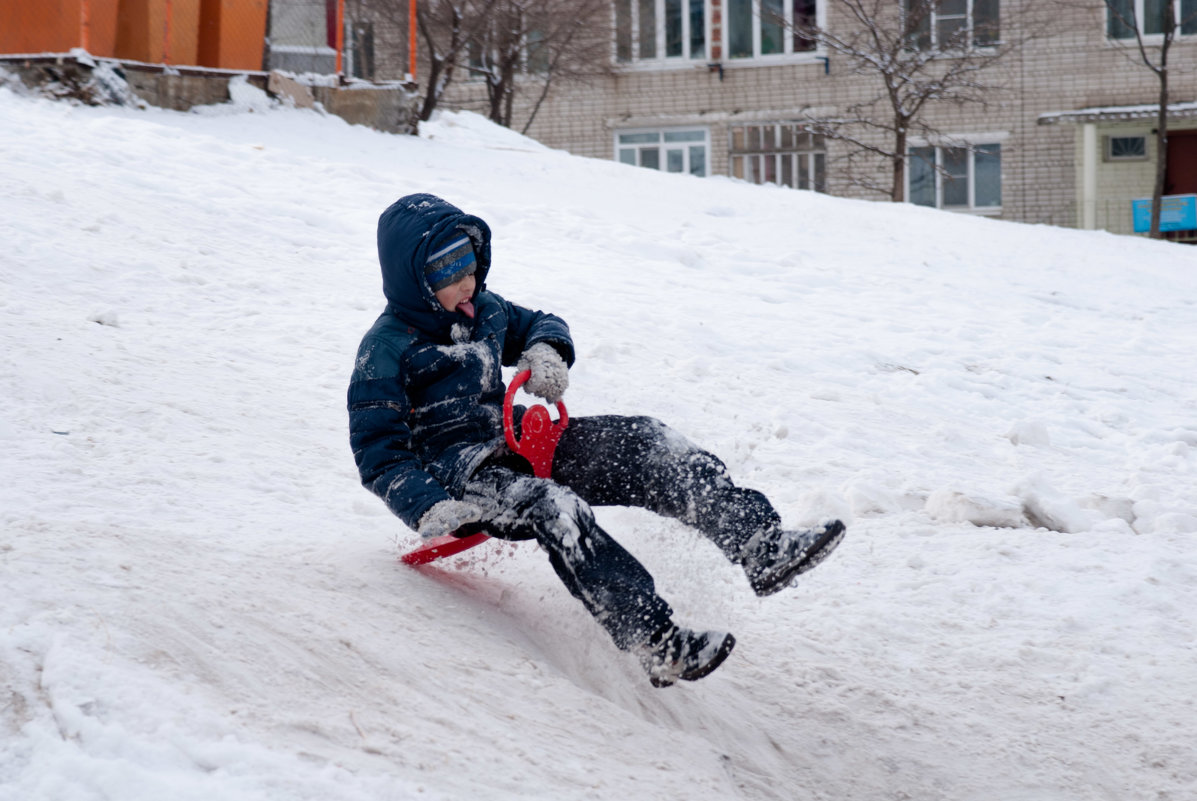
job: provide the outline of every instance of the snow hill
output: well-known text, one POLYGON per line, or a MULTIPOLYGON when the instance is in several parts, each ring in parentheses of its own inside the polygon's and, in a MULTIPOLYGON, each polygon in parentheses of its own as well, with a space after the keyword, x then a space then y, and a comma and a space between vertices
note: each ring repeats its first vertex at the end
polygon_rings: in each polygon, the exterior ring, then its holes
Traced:
POLYGON ((266 801, 455 800, 1181 801, 1197 797, 1197 250, 1182 246, 654 172, 554 152, 468 114, 444 115, 417 137, 387 136, 314 112, 280 108, 244 86, 236 102, 191 113, 73 106, 0 91, 0 801, 266 801), (490 221, 495 233, 492 287, 513 301, 557 312, 570 322, 580 353, 566 400, 571 414, 652 413, 723 457, 740 483, 764 490, 795 525, 834 513, 850 523, 837 555, 782 595, 757 600, 741 574, 691 530, 636 510, 600 509, 600 521, 650 567, 682 623, 733 630, 740 644, 723 668, 700 682, 658 691, 560 586, 536 547, 492 544, 452 563, 417 571, 396 562, 415 537, 359 484, 347 442, 344 394, 357 342, 382 307, 373 233, 378 213, 401 194, 429 190, 490 221))

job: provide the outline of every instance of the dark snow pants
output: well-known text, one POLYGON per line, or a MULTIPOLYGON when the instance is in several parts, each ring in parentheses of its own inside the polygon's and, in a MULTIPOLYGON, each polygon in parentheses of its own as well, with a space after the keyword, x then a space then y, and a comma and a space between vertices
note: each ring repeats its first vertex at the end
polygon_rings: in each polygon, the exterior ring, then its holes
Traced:
POLYGON ((509 454, 486 463, 468 482, 463 498, 484 508, 484 528, 495 537, 506 539, 535 539, 547 551, 553 568, 569 590, 608 631, 619 648, 626 650, 642 642, 670 621, 671 607, 657 595, 652 577, 640 563, 597 524, 590 506, 617 505, 641 507, 692 525, 718 546, 732 563, 739 563, 743 544, 759 530, 779 522, 776 512, 762 493, 734 486, 723 463, 657 420, 646 417, 597 416, 571 419, 557 447, 551 480, 535 478, 522 458, 509 454))

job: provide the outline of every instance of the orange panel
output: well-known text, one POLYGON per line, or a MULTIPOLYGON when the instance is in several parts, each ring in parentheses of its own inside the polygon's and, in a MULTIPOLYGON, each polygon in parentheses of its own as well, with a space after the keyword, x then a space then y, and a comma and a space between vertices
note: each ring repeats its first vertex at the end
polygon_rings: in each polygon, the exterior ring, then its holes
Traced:
POLYGON ((149 63, 196 65, 200 0, 120 0, 116 42, 116 55, 121 58, 149 63))
POLYGON ((95 55, 112 56, 117 0, 45 0, 35 3, 24 0, 0 0, 0 52, 10 54, 22 53, 65 52, 73 48, 86 46, 95 55))
POLYGON ((79 17, 77 7, 70 22, 68 10, 62 7, 75 5, 67 0, 46 0, 33 9, 32 4, 18 0, 0 0, 0 52, 12 54, 19 53, 62 52, 79 45, 79 17))
POLYGON ((119 0, 75 0, 85 4, 86 10, 84 16, 86 20, 85 35, 86 43, 82 45, 94 56, 114 58, 115 54, 119 0))
POLYGON ((216 68, 243 70, 262 70, 263 47, 265 39, 268 7, 267 0, 201 0, 199 27, 198 64, 216 68))

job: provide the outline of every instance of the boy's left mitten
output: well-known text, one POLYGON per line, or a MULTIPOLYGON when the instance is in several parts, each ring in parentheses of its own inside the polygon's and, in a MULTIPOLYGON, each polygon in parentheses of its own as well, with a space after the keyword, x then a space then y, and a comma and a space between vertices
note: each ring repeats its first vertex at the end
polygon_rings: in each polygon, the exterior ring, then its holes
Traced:
POLYGON ((527 392, 542 398, 551 403, 560 401, 569 385, 568 366, 555 348, 544 342, 539 342, 524 351, 516 366, 517 371, 530 370, 532 374, 524 386, 527 392))
MULTIPOLYGON (((456 532, 460 529, 479 522, 482 516, 482 510, 473 504, 461 501, 449 499, 438 502, 427 510, 418 522, 418 534, 425 539, 431 539, 456 532)), ((462 534, 475 533, 468 530, 462 534)))

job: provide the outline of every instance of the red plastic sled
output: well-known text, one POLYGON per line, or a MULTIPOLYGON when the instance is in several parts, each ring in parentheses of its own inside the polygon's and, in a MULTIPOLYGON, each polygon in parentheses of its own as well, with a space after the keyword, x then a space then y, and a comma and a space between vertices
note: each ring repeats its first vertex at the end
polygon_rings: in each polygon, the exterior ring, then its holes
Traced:
MULTIPOLYGON (((522 419, 522 439, 516 440, 514 425, 514 397, 517 391, 530 377, 530 371, 526 370, 517 374, 509 385, 504 398, 503 419, 506 442, 511 451, 524 457, 531 465, 535 476, 543 478, 550 478, 553 456, 558 442, 569 421, 565 405, 560 400, 555 404, 560 418, 554 424, 546 407, 538 404, 527 409, 522 419)), ((461 552, 480 544, 491 538, 484 531, 461 537, 451 534, 428 540, 401 557, 402 562, 409 565, 420 565, 461 552)))

